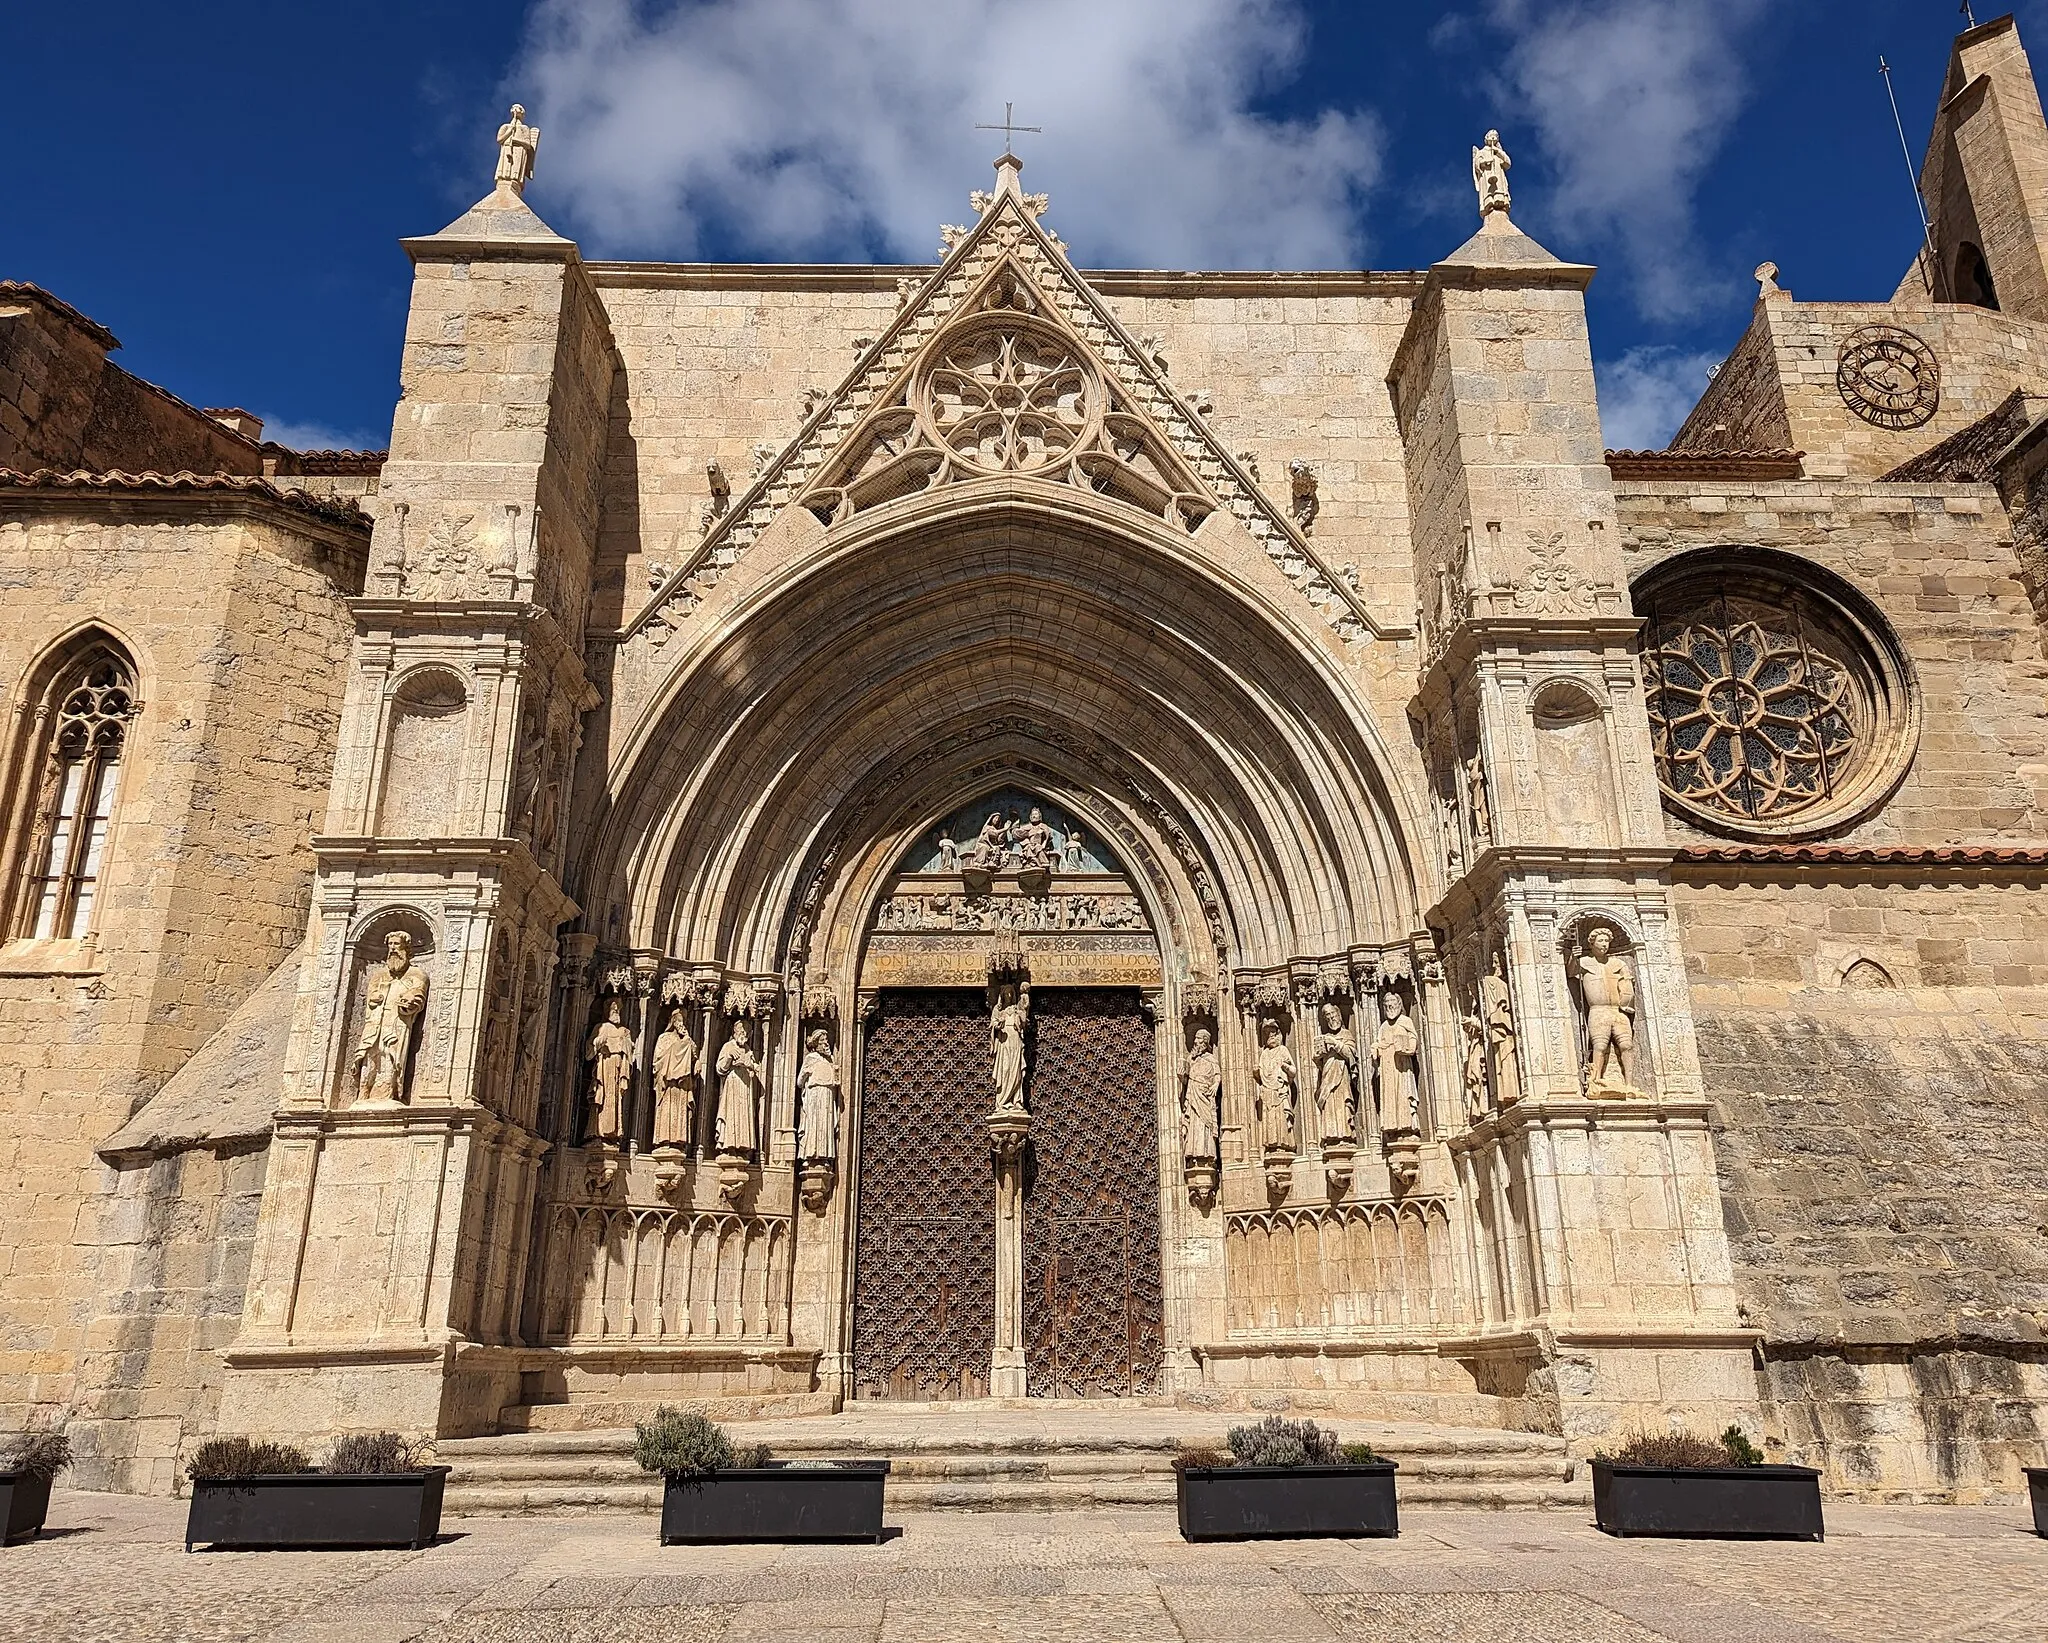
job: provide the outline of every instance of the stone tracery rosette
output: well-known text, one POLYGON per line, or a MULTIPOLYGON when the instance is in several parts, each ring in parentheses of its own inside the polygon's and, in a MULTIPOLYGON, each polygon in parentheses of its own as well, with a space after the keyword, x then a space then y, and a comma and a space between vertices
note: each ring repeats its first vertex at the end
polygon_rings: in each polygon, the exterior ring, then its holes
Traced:
POLYGON ((1903 776, 1917 746, 1920 702, 1905 653, 1878 609, 1840 577, 1792 555, 1761 549, 1702 549, 1656 567, 1635 587, 1635 603, 1646 619, 1642 645, 1644 683, 1660 784, 1667 808, 1712 831, 1765 838, 1807 838, 1853 824, 1889 795, 1903 776))

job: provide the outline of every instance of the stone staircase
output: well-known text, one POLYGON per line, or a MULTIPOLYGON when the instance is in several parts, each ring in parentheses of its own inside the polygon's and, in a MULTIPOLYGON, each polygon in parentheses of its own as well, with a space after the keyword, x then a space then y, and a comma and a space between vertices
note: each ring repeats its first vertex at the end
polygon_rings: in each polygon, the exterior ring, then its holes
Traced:
MULTIPOLYGON (((726 1423, 736 1441, 767 1443, 781 1459, 891 1458, 887 1499, 891 1510, 1040 1511, 1173 1503, 1172 1458, 1183 1445, 1221 1448, 1227 1425, 1256 1417, 1143 1406, 1057 1405, 1025 1408, 954 1404, 861 1406, 839 1415, 726 1423)), ((452 1515, 574 1516, 601 1513, 652 1513, 659 1508, 661 1484, 639 1472, 631 1457, 633 1432, 621 1430, 535 1431, 440 1442, 438 1457, 452 1466, 444 1507, 452 1515)), ((1591 1501, 1589 1476, 1567 1457, 1562 1438, 1526 1433, 1341 1419, 1333 1421, 1345 1441, 1365 1441, 1399 1464, 1402 1503, 1486 1509, 1584 1507, 1591 1501)))

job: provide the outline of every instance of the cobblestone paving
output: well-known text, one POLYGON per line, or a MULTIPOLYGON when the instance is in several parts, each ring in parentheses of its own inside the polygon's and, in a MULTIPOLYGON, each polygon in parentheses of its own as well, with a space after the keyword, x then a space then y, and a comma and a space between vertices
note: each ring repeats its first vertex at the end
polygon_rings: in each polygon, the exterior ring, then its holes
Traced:
POLYGON ((2048 1544, 2030 1534, 2024 1508, 1830 1507, 1826 1544, 1617 1541, 1598 1535, 1580 1513, 1406 1511, 1399 1541, 1185 1545, 1162 1510, 1037 1515, 897 1514, 901 1532, 881 1547, 660 1548, 651 1518, 459 1519, 438 1545, 421 1553, 183 1553, 183 1502, 59 1491, 44 1540, 0 1550, 0 1636, 49 1643, 638 1643, 686 1638, 691 1643, 1146 1643, 1150 1640, 1398 1640, 1402 1643, 1856 1643, 2000 1643, 2048 1637, 2048 1544))

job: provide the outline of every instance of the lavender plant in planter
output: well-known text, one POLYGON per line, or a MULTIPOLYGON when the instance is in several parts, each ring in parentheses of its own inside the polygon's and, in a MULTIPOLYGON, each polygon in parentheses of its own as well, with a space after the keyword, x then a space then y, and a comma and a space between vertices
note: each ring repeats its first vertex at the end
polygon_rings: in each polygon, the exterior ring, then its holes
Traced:
POLYGON ((1824 1527, 1817 1469, 1766 1463, 1739 1428, 1730 1425, 1719 1444, 1690 1433, 1636 1434, 1616 1453, 1593 1458, 1596 1522, 1601 1531, 1618 1536, 1824 1539, 1824 1527))
POLYGON ((1185 1450, 1175 1461, 1178 1521, 1184 1540, 1321 1537, 1393 1537, 1399 1533, 1394 1465, 1363 1444, 1339 1445, 1335 1431, 1272 1416, 1257 1425, 1234 1428, 1228 1436, 1230 1454, 1185 1450))
POLYGON ((651 1420, 636 1426, 635 1458, 643 1470, 665 1478, 660 1537, 663 1544, 732 1542, 881 1541, 887 1459, 821 1463, 777 1462, 764 1445, 736 1447, 722 1429, 702 1415, 661 1406, 651 1420))
POLYGON ((45 1524, 53 1479, 73 1462, 69 1437, 57 1431, 28 1432, 9 1444, 0 1460, 0 1545, 37 1537, 45 1524))
POLYGON ((192 1488, 186 1535, 187 1552, 196 1544, 247 1549, 421 1548, 437 1536, 448 1467, 422 1464, 423 1444, 393 1433, 356 1434, 338 1440, 324 1470, 315 1471, 305 1453, 292 1446, 256 1443, 241 1437, 219 1438, 201 1446, 186 1469, 192 1488))

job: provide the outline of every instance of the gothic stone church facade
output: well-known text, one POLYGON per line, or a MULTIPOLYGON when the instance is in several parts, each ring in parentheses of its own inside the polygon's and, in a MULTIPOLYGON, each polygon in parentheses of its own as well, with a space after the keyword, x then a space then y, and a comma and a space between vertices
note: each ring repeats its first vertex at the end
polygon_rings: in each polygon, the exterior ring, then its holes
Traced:
POLYGON ((587 261, 523 202, 535 135, 514 117, 497 189, 443 232, 420 238, 389 454, 293 453, 122 372, 105 329, 33 286, 0 285, 0 874, 0 1416, 68 1422, 94 1484, 165 1491, 200 1438, 617 1425, 662 1398, 788 1415, 865 1399, 1142 1398, 1563 1433, 1583 1455, 1634 1425, 1741 1426, 1847 1489, 1947 1497, 2012 1487, 2048 1433, 2042 1134, 2048 1133, 2048 762, 2042 476, 2048 453, 2048 128, 2010 20, 1959 38, 1925 168, 1930 248, 1889 301, 1801 302, 1766 271, 1750 327, 1669 451, 1603 451, 1579 266, 1514 227, 1497 149, 1476 152, 1482 230, 1425 272, 1192 274, 1077 270, 1008 156, 935 267, 700 266, 587 261))

